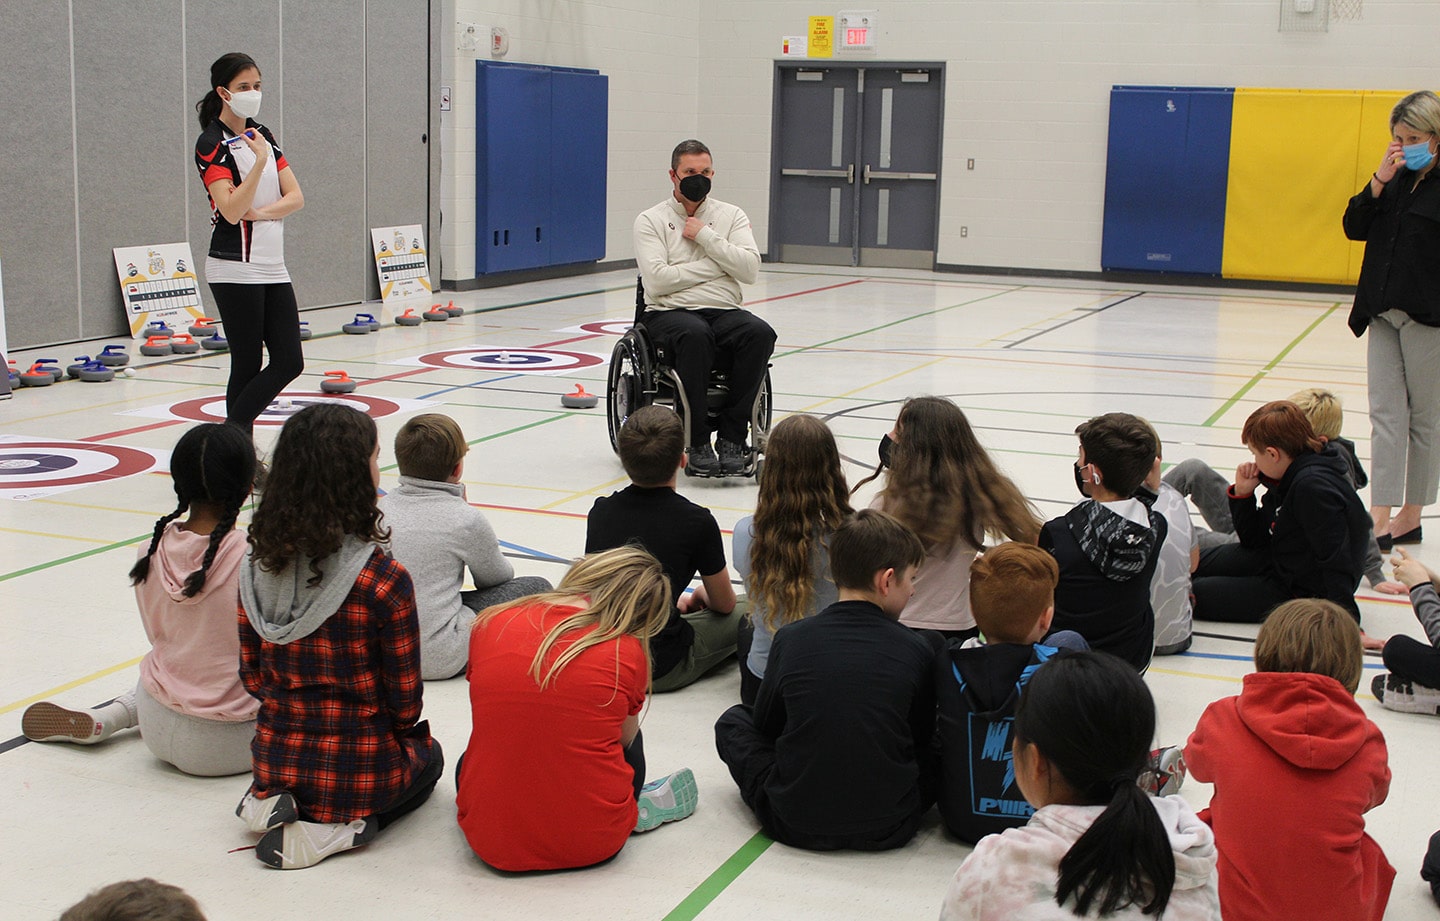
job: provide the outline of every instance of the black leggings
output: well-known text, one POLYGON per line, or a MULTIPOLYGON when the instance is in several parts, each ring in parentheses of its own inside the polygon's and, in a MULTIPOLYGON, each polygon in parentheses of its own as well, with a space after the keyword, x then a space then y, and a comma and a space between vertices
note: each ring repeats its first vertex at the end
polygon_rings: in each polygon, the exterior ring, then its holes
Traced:
POLYGON ((1400 678, 1431 688, 1440 688, 1440 650, 1403 634, 1391 637, 1385 644, 1382 654, 1383 660, 1388 669, 1400 678))
POLYGON ((287 385, 301 374, 304 368, 300 336, 297 304, 291 283, 258 284, 214 283, 210 285, 229 345, 231 367, 226 393, 227 421, 250 431, 255 420, 287 385), (268 354, 268 362, 262 370, 262 345, 268 354))

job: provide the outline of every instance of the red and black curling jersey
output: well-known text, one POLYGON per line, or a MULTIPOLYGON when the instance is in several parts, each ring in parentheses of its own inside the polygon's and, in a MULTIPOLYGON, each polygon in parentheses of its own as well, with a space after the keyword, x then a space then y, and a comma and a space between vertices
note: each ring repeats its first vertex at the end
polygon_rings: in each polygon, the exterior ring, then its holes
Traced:
MULTIPOLYGON (((225 141, 236 136, 217 118, 202 133, 196 142, 195 161, 211 207, 213 228, 209 256, 215 259, 275 267, 284 264, 283 235, 283 220, 230 222, 220 213, 208 191, 210 185, 220 179, 229 179, 236 187, 242 183, 255 163, 255 155, 245 143, 231 145, 225 141)), ((247 128, 257 129, 272 148, 273 156, 267 158, 260 184, 253 199, 252 208, 260 208, 280 199, 279 172, 289 166, 269 129, 253 120, 247 120, 247 128)))

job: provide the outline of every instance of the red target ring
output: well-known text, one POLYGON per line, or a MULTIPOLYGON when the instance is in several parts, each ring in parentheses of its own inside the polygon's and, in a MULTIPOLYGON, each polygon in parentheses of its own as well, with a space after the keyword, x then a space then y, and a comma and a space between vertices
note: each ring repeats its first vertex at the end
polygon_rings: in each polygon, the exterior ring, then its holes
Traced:
MULTIPOLYGON (((392 400, 353 393, 339 394, 309 392, 283 393, 254 420, 256 426, 280 426, 291 416, 307 406, 319 403, 335 403, 350 406, 375 418, 380 418, 399 412, 400 406, 392 400), (289 407, 280 406, 280 400, 289 400, 289 407)), ((224 423, 224 396, 215 396, 178 402, 169 408, 170 413, 181 418, 194 421, 224 423)))
POLYGON ((632 328, 633 322, 629 320, 608 320, 581 324, 580 329, 595 334, 619 337, 622 336, 632 328))
POLYGON ((606 362, 604 357, 588 353, 546 349, 533 349, 467 348, 432 353, 419 357, 418 362, 432 367, 473 371, 480 370, 504 373, 545 373, 568 372, 597 366, 606 362))
POLYGON ((0 463, 10 458, 22 458, 26 463, 13 465, 0 464, 0 489, 24 489, 47 488, 97 483, 147 472, 156 466, 156 460, 150 453, 122 446, 93 443, 59 442, 32 442, 0 442, 0 463), (86 458, 93 465, 98 454, 100 460, 109 462, 109 466, 70 476, 51 476, 47 475, 75 465, 77 454, 91 455, 86 458))

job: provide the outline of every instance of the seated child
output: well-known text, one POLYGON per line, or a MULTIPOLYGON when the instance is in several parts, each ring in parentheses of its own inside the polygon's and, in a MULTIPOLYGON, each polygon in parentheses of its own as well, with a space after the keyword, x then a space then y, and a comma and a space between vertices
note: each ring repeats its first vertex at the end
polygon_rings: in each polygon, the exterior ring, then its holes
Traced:
POLYGON ((390 547, 395 560, 409 572, 414 586, 421 633, 421 667, 423 679, 451 679, 465 670, 470 630, 478 610, 523 596, 550 590, 550 582, 540 577, 516 577, 511 563, 502 555, 495 533, 484 514, 466 501, 465 488, 460 482, 469 448, 457 423, 443 414, 421 414, 407 421, 394 439, 400 475, 399 485, 377 503, 391 532, 390 547), (461 591, 467 567, 476 589, 461 591))
POLYGON ((251 554, 240 578, 240 679, 261 703, 252 751, 253 782, 236 812, 252 831, 262 834, 254 855, 269 866, 284 869, 306 868, 336 853, 370 843, 384 828, 425 803, 443 771, 443 753, 423 720, 419 627, 410 575, 380 547, 387 538, 377 505, 379 442, 371 417, 345 405, 322 403, 303 408, 284 424, 273 452, 270 470, 250 527, 251 554))
POLYGON ((1365 832, 1364 813, 1386 800, 1391 776, 1384 738, 1353 698, 1363 670, 1359 631, 1353 619, 1337 605, 1321 599, 1295 599, 1279 605, 1261 627, 1254 648, 1256 672, 1245 676, 1241 695, 1213 702, 1202 715, 1184 751, 1191 778, 1215 784, 1212 799, 1201 817, 1213 827, 1219 852, 1220 896, 1226 921, 1297 919, 1312 921, 1378 921, 1383 917, 1395 872, 1376 843, 1365 832))
MULTIPOLYGON (((1197 529, 1197 545, 1202 550, 1237 541, 1228 495, 1229 481, 1201 460, 1192 458, 1179 462, 1164 474, 1163 480, 1195 503, 1210 530, 1197 529)), ((1300 407, 1322 442, 1335 445, 1347 465, 1352 485, 1358 490, 1368 484, 1368 477, 1356 454, 1354 443, 1340 436, 1344 412, 1341 402, 1332 392, 1319 388, 1308 388, 1291 395, 1288 399, 1300 407)), ((1384 578, 1380 548, 1371 521, 1363 572, 1371 587, 1384 594, 1405 594, 1404 586, 1384 578)), ((1388 534, 1384 549, 1389 550, 1388 534)))
POLYGON ((1163 481, 1161 473, 1163 447, 1157 431, 1146 421, 1154 444, 1156 457, 1152 468, 1136 494, 1136 498, 1165 517, 1168 532, 1159 552, 1159 559, 1151 584, 1151 604, 1155 619, 1154 655, 1172 655, 1187 651, 1192 641, 1191 574, 1198 562, 1199 552, 1185 499, 1176 489, 1163 481))
POLYGON ((1077 633, 1047 635, 1054 612, 1053 595, 1060 574, 1052 556, 1034 545, 1008 542, 986 551, 972 563, 970 577, 971 609, 985 641, 969 640, 962 645, 953 641, 936 659, 934 676, 938 706, 937 729, 942 771, 937 801, 942 818, 952 833, 972 844, 984 836, 1022 825, 1034 811, 1014 785, 1010 732, 1016 705, 1034 670, 1060 652, 1059 646, 1088 649, 1077 633))
POLYGON ((130 573, 141 621, 152 646, 140 663, 138 685, 110 703, 95 709, 67 709, 46 700, 28 707, 22 717, 22 733, 31 740, 93 744, 109 738, 116 731, 138 726, 144 742, 156 757, 193 776, 219 776, 249 772, 258 702, 247 693, 237 673, 240 645, 235 623, 240 572, 245 561, 246 535, 235 523, 254 483, 256 452, 248 435, 237 426, 208 423, 193 427, 180 438, 171 455, 170 472, 178 506, 159 521, 130 573))
POLYGON ((630 544, 641 545, 659 560, 669 579, 672 607, 668 622, 650 644, 653 692, 673 691, 689 685, 736 652, 739 617, 732 615, 737 601, 727 568, 721 532, 711 512, 676 493, 677 473, 686 461, 684 428, 678 416, 666 407, 654 405, 638 410, 627 418, 616 440, 621 463, 633 483, 622 490, 596 500, 588 516, 585 552, 590 554, 630 544), (698 571, 703 585, 690 594, 683 594, 698 571))
POLYGON ((1429 645, 1402 634, 1394 636, 1384 643, 1382 655, 1389 674, 1376 675, 1372 681, 1372 692, 1385 708, 1401 712, 1440 715, 1440 651, 1434 647, 1440 640, 1440 599, 1435 584, 1436 574, 1418 560, 1409 557, 1403 549, 1396 547, 1394 570, 1397 580, 1409 587, 1412 607, 1429 640, 1429 645))
POLYGON ((684 769, 647 785, 639 716, 644 706, 649 668, 645 647, 668 620, 671 602, 664 572, 654 557, 639 548, 624 547, 585 557, 569 570, 557 590, 484 611, 472 632, 469 677, 472 724, 469 745, 456 771, 458 821, 471 847, 488 864, 505 872, 588 867, 617 855, 632 832, 642 832, 691 815, 698 795, 692 771, 684 769))
POLYGON ((818 850, 883 850, 902 846, 914 836, 921 818, 934 802, 930 743, 936 718, 931 667, 936 652, 928 640, 897 622, 914 589, 915 570, 926 554, 916 534, 885 513, 869 508, 844 521, 830 542, 830 566, 840 599, 816 615, 781 627, 776 633, 754 710, 739 704, 723 713, 715 727, 717 751, 767 835, 790 846, 818 850))
POLYGON ((1079 916, 1126 920, 1161 918, 1167 921, 1221 921, 1216 888, 1216 841, 1181 796, 1150 796, 1138 784, 1147 768, 1157 718, 1154 701, 1142 678, 1118 658, 1099 652, 1082 652, 1057 658, 1038 668, 1023 692, 1013 723, 1013 766, 1016 785, 1036 811, 1026 825, 983 838, 955 873, 942 907, 941 921, 1072 921, 1079 916))
MULTIPOLYGON (((67 909, 60 917, 59 921, 207 921, 196 900, 179 887, 159 882, 150 877, 110 884, 94 891, 81 901, 67 909)), ((248 440, 248 435, 237 427, 237 431, 248 440)))
POLYGON ((1348 478, 1347 467, 1336 446, 1321 441, 1297 405, 1286 401, 1273 401, 1252 412, 1240 435, 1255 460, 1240 465, 1228 495, 1239 544, 1225 544, 1204 550, 1192 579, 1196 617, 1204 620, 1259 623, 1273 607, 1291 598, 1319 597, 1344 607, 1358 623, 1361 615, 1354 599, 1369 535, 1369 515, 1348 478), (1254 490, 1264 483, 1265 497, 1257 504, 1254 490))
POLYGON ((1080 443, 1075 472, 1076 485, 1086 498, 1063 516, 1045 523, 1037 544, 1055 557, 1060 571, 1053 628, 1077 631, 1092 648, 1114 653, 1142 672, 1148 666, 1154 647, 1154 615, 1150 600, 1151 585, 1168 528, 1165 518, 1133 497, 1155 462, 1154 440, 1147 422, 1127 413, 1110 413, 1092 418, 1075 429, 1080 443))

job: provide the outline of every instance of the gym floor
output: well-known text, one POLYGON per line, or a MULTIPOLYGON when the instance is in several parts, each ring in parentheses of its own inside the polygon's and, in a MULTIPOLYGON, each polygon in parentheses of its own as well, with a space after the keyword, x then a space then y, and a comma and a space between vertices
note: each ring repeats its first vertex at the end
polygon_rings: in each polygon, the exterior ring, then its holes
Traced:
MULTIPOLYGON (((371 846, 302 872, 269 871, 248 852, 255 839, 233 815, 247 778, 193 779, 156 761, 133 731, 94 747, 28 743, 19 735, 21 711, 37 699, 89 707, 133 687, 147 645, 125 576, 138 546, 174 502, 162 461, 185 426, 212 413, 223 396, 227 357, 204 353, 177 360, 134 358, 134 378, 23 389, 0 407, 0 508, 0 608, 9 627, 0 652, 0 741, 0 798, 11 830, 0 842, 0 918, 47 920, 100 884, 148 875, 189 889, 212 918, 497 918, 932 918, 967 847, 946 835, 933 812, 914 842, 890 854, 808 853, 772 843, 760 833, 713 748, 713 720, 739 696, 733 663, 682 691, 652 698, 643 721, 651 776, 689 765, 701 788, 694 817, 636 838, 606 867, 562 874, 508 875, 487 869, 468 849, 455 823, 450 771, 430 801, 371 846)), ((1227 474, 1246 457, 1238 429, 1255 406, 1311 385, 1332 388, 1349 406, 1346 429, 1368 467, 1364 345, 1345 328, 1349 300, 1322 295, 971 277, 923 272, 768 266, 746 297, 780 334, 773 361, 776 414, 820 414, 837 435, 853 483, 875 467, 877 442, 909 395, 944 394, 965 408, 982 441, 1049 518, 1073 504, 1074 425, 1097 413, 1122 409, 1150 418, 1163 438, 1168 461, 1199 455, 1227 474)), ((463 317, 358 337, 339 332, 357 307, 308 311, 307 370, 271 423, 302 405, 327 370, 346 369, 381 430, 383 487, 394 486, 393 436, 407 414, 424 409, 452 414, 472 444, 464 475, 470 500, 487 513, 519 573, 557 579, 584 543, 584 518, 593 500, 627 482, 607 440, 603 397, 608 353, 633 313, 634 272, 624 271, 460 294, 463 317), (562 409, 559 397, 579 383, 603 398, 595 410, 562 409)), ((1384 711, 1368 692, 1379 659, 1368 658, 1359 701, 1386 735, 1394 777, 1388 801, 1370 813, 1368 827, 1398 871, 1387 918, 1433 918, 1436 909, 1417 871, 1428 837, 1437 827, 1433 718, 1384 711)), ((1255 627, 1201 623, 1190 653, 1156 661, 1147 676, 1160 710, 1159 744, 1181 744, 1208 702, 1236 692, 1250 662, 1255 627)), ((425 712, 451 763, 464 749, 471 722, 464 678, 427 684, 425 712)), ((755 507, 753 480, 681 480, 680 492, 712 509, 724 530, 755 507)), ((1423 636, 1405 598, 1378 596, 1366 587, 1359 596, 1368 633, 1423 636)), ((20 363, 98 352, 104 341, 12 355, 20 363)), ((1208 802, 1210 787, 1191 781, 1182 792, 1198 808, 1208 802)), ((273 444, 277 423, 256 430, 262 451, 273 444)), ((1440 549, 1419 545, 1419 558, 1440 568, 1440 549)))

